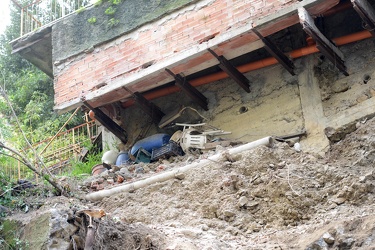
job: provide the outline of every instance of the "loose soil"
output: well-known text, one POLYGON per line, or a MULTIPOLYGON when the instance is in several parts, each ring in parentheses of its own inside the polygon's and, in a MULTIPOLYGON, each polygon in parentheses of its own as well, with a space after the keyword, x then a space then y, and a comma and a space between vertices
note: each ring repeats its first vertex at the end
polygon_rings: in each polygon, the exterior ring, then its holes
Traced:
MULTIPOLYGON (((216 161, 194 169, 184 174, 183 178, 174 179, 139 189, 131 193, 123 193, 105 198, 98 202, 87 202, 73 198, 52 197, 39 210, 56 207, 56 203, 70 207, 73 212, 83 208, 101 208, 109 215, 93 223, 97 226, 95 249, 224 249, 375 249, 375 214, 374 193, 375 135, 375 119, 359 122, 356 126, 356 130, 332 145, 324 157, 297 151, 286 143, 278 142, 272 147, 263 146, 216 161)), ((132 165, 130 171, 142 166, 144 173, 135 175, 137 179, 144 178, 158 171, 167 171, 208 157, 213 151, 197 156, 188 155, 150 164, 132 165)), ((87 192, 90 185, 96 179, 90 178, 73 189, 73 193, 82 194, 87 192)), ((85 226, 74 237, 83 241, 85 237, 85 226)), ((105 188, 128 183, 135 179, 119 184, 104 181, 105 188)), ((105 175, 115 179, 116 172, 105 175)), ((215 151, 224 151, 228 148, 218 147, 215 151)), ((20 216, 31 216, 37 210, 20 216)))

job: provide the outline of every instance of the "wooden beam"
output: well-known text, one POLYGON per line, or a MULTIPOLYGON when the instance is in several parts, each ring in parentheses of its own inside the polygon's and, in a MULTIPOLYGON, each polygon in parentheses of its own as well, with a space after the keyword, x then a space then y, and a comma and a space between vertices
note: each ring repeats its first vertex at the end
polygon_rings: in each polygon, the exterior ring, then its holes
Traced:
POLYGON ((346 68, 344 59, 344 55, 342 53, 329 39, 324 36, 316 26, 313 19, 309 14, 304 8, 299 8, 298 11, 300 22, 303 26, 303 30, 315 40, 318 49, 346 76, 349 75, 346 68))
POLYGON ((165 115, 158 106, 151 102, 146 99, 143 95, 138 92, 134 92, 133 95, 135 99, 135 100, 142 108, 151 118, 154 122, 156 124, 158 124, 161 120, 164 115, 165 117, 165 115))
POLYGON ((284 54, 271 40, 267 38, 262 36, 256 29, 252 29, 253 32, 261 39, 265 46, 265 48, 279 63, 283 65, 286 70, 292 75, 295 75, 294 71, 294 67, 295 68, 293 63, 289 58, 289 57, 284 54))
POLYGON ((207 50, 220 62, 219 67, 225 72, 241 87, 248 93, 250 92, 249 84, 249 80, 236 68, 223 56, 218 56, 213 50, 209 49, 207 50))
POLYGON ((158 124, 161 120, 164 115, 165 117, 165 115, 158 106, 146 99, 141 93, 137 92, 133 92, 129 89, 127 87, 123 86, 122 88, 126 90, 128 92, 133 96, 135 101, 140 105, 147 114, 151 117, 155 124, 158 124))
POLYGON ((127 139, 127 135, 126 131, 115 122, 103 112, 98 108, 94 108, 85 101, 83 103, 84 107, 85 106, 89 109, 94 111, 95 119, 100 122, 100 123, 117 137, 121 140, 122 143, 126 144, 128 140, 127 139))
POLYGON ((205 110, 207 111, 208 109, 208 102, 207 98, 194 87, 184 78, 180 75, 179 74, 175 74, 170 70, 166 68, 165 70, 172 76, 173 76, 175 80, 175 84, 179 87, 193 100, 205 110))
POLYGON ((351 0, 353 7, 365 23, 365 28, 371 33, 374 38, 375 36, 375 11, 373 7, 369 4, 367 0, 351 0))

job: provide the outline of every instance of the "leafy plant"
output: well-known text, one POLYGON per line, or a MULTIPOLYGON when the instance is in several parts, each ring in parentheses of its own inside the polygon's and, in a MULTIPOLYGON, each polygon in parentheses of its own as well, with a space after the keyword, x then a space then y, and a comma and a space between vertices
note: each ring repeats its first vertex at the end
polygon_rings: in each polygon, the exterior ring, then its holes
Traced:
POLYGON ((96 23, 97 21, 96 17, 92 17, 87 20, 87 21, 92 24, 96 23))
POLYGON ((105 10, 105 14, 108 15, 114 15, 116 13, 117 9, 116 7, 110 6, 105 10))
POLYGON ((112 4, 117 5, 121 4, 122 2, 122 0, 111 0, 112 4))
POLYGON ((109 28, 112 28, 118 25, 120 21, 119 20, 119 19, 112 18, 110 19, 109 19, 107 24, 109 28))

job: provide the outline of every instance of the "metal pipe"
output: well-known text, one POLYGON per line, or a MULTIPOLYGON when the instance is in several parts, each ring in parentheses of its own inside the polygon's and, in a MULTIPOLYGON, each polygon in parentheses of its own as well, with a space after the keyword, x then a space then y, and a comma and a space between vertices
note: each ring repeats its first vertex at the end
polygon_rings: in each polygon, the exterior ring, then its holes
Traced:
MULTIPOLYGON (((259 69, 279 63, 274 57, 270 57, 255 62, 251 62, 237 67, 237 68, 241 73, 245 73, 251 71, 259 69)), ((366 30, 363 31, 344 36, 332 39, 337 46, 339 46, 351 43, 373 37, 370 32, 366 30)), ((195 87, 210 83, 216 81, 224 79, 229 77, 225 72, 221 71, 222 72, 215 73, 188 81, 195 87)), ((170 86, 162 89, 149 92, 142 95, 148 100, 156 99, 157 98, 172 94, 181 90, 176 86, 170 86)), ((297 49, 289 53, 289 56, 294 59, 309 55, 315 53, 319 52, 315 44, 308 46, 303 48, 297 49)), ((128 100, 121 105, 125 108, 134 104, 134 100, 128 100)))

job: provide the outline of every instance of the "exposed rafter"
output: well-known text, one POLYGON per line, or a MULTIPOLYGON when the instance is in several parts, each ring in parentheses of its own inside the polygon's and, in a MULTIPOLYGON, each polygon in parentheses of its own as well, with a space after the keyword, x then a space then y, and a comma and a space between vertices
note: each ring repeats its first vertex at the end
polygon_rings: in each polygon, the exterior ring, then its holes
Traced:
POLYGON ((375 36, 375 11, 373 7, 369 4, 367 0, 351 0, 353 7, 365 23, 365 28, 371 33, 374 38, 375 36))
POLYGON ((303 30, 315 40, 316 46, 322 54, 323 53, 344 75, 348 76, 347 68, 346 68, 343 54, 329 39, 324 36, 316 26, 313 19, 309 14, 304 8, 299 8, 298 11, 300 22, 303 26, 303 30))
POLYGON ((121 140, 122 143, 126 144, 128 140, 127 139, 127 134, 125 130, 116 123, 109 117, 103 112, 98 108, 94 108, 85 101, 82 103, 89 109, 93 111, 95 115, 95 119, 100 122, 100 123, 117 137, 121 140))
POLYGON ((283 65, 286 70, 292 75, 295 75, 294 70, 295 67, 294 66, 293 62, 281 51, 271 40, 266 37, 263 37, 256 29, 252 29, 253 32, 261 39, 265 46, 265 48, 279 63, 283 65))
POLYGON ((188 96, 198 104, 205 110, 207 111, 208 109, 208 102, 207 98, 194 87, 184 78, 179 74, 175 74, 170 70, 166 68, 165 70, 172 76, 174 77, 176 85, 182 89, 188 96))
POLYGON ((223 56, 220 56, 216 54, 213 50, 209 49, 208 50, 214 57, 218 59, 219 63, 220 61, 219 67, 225 72, 240 86, 248 93, 250 92, 249 84, 249 80, 236 68, 223 56))
POLYGON ((135 92, 133 95, 136 101, 149 116, 151 117, 155 124, 158 124, 161 120, 164 115, 165 115, 158 106, 151 102, 146 99, 143 95, 138 92, 135 92))
POLYGON ((141 93, 137 92, 133 92, 129 89, 127 87, 123 86, 123 90, 124 89, 132 95, 134 99, 141 107, 151 118, 154 122, 156 124, 158 124, 164 115, 165 115, 158 106, 146 99, 141 93))

